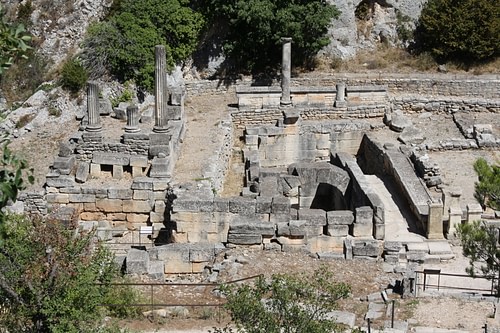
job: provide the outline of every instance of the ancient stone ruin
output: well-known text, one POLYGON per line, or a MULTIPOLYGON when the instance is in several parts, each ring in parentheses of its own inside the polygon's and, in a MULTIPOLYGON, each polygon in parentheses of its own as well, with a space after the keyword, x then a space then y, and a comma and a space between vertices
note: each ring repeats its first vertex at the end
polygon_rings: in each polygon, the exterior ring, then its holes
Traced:
MULTIPOLYGON (((24 196, 27 210, 45 213, 49 210, 64 218, 77 217, 84 228, 97 228, 99 239, 109 242, 117 241, 126 231, 137 230, 142 241, 155 240, 154 247, 130 249, 122 254, 128 272, 143 274, 162 279, 165 273, 201 273, 214 255, 226 247, 249 246, 278 251, 306 251, 320 258, 352 259, 356 258, 383 258, 397 269, 404 269, 409 262, 437 262, 454 258, 448 242, 452 238, 455 223, 481 219, 482 207, 472 202, 464 213, 460 205, 461 189, 444 189, 441 199, 430 194, 429 187, 441 185, 439 166, 430 161, 425 152, 440 149, 477 149, 483 147, 500 148, 500 141, 491 125, 472 123, 458 111, 500 112, 496 87, 481 91, 486 99, 480 102, 474 94, 470 99, 390 99, 388 92, 392 89, 418 89, 430 92, 443 88, 433 82, 377 78, 369 81, 329 77, 306 81, 290 78, 291 39, 284 38, 281 86, 254 86, 239 83, 234 90, 239 104, 231 109, 231 131, 244 131, 244 185, 239 196, 223 197, 217 194, 228 165, 215 165, 213 173, 198 186, 171 183, 172 172, 186 128, 184 101, 187 89, 183 84, 168 86, 164 46, 156 46, 154 125, 150 124, 151 114, 131 104, 121 116, 127 121, 122 131, 101 112, 98 84, 88 82, 87 99, 87 115, 82 119, 80 131, 63 144, 47 177, 45 194, 24 196), (465 137, 436 145, 422 144, 424 135, 404 114, 421 110, 452 113, 465 137), (370 133, 385 125, 400 133, 401 147, 380 142, 370 133), (388 183, 412 214, 411 222, 402 217, 382 180, 388 183)), ((444 85, 445 89, 463 89, 444 85)), ((477 89, 468 89, 472 95, 477 89)))

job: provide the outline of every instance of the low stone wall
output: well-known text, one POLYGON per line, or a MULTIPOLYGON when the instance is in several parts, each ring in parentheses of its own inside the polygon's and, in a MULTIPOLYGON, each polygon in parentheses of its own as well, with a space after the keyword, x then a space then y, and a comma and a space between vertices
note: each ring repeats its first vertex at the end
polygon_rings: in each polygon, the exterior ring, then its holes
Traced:
POLYGON ((211 197, 201 198, 198 192, 179 194, 173 203, 171 220, 175 242, 182 243, 214 243, 221 242, 234 245, 255 246, 260 248, 287 251, 304 251, 316 254, 321 257, 352 258, 353 256, 364 257, 378 257, 381 253, 381 243, 371 237, 373 230, 373 209, 367 206, 356 208, 355 213, 348 211, 325 211, 321 209, 291 209, 290 200, 283 196, 267 197, 263 196, 251 197, 233 197, 229 198, 211 197))
POLYGON ((358 154, 358 160, 362 169, 367 173, 374 173, 380 175, 390 175, 398 188, 398 190, 405 198, 411 210, 421 223, 424 231, 426 228, 429 212, 429 204, 431 198, 423 181, 417 177, 412 165, 407 156, 394 147, 383 147, 377 142, 367 135, 365 135, 360 146, 360 150, 358 154))
POLYGON ((409 93, 414 94, 432 96, 452 96, 471 97, 483 99, 497 99, 500 88, 500 76, 495 74, 491 75, 479 75, 441 74, 404 74, 382 73, 336 73, 334 74, 316 74, 312 77, 294 78, 291 80, 291 84, 297 86, 317 85, 326 86, 335 86, 336 83, 343 82, 349 85, 356 86, 377 85, 386 86, 390 95, 407 94, 409 93))
POLYGON ((338 153, 332 157, 334 164, 342 166, 348 173, 352 182, 351 187, 349 207, 352 210, 360 206, 369 206, 373 211, 373 237, 378 240, 384 240, 385 236, 385 210, 382 201, 369 185, 364 174, 354 158, 350 155, 345 153, 338 153))
POLYGON ((166 199, 168 184, 167 180, 144 177, 139 177, 134 179, 130 187, 118 187, 112 186, 107 188, 87 186, 76 186, 48 187, 46 197, 48 211, 55 211, 61 207, 72 207, 80 221, 108 221, 110 228, 123 229, 138 229, 147 223, 154 226, 157 231, 164 227, 166 204, 166 199))
MULTIPOLYGON (((497 99, 500 88, 500 76, 494 74, 490 75, 432 74, 427 73, 423 74, 367 73, 346 73, 324 74, 315 73, 311 78, 307 76, 291 79, 292 91, 294 87, 313 86, 335 87, 336 83, 343 82, 352 86, 378 85, 387 87, 389 95, 408 94, 415 94, 431 96, 454 96, 484 99, 497 99)), ((231 93, 235 92, 235 86, 243 84, 248 85, 252 84, 250 79, 238 80, 192 80, 186 82, 186 89, 190 95, 231 93)))
POLYGON ((250 151, 256 151, 260 167, 285 167, 292 163, 299 162, 309 162, 325 160, 329 160, 331 151, 342 151, 356 153, 364 133, 371 129, 369 122, 348 120, 336 120, 327 122, 300 122, 296 125, 279 127, 275 126, 247 126, 245 132, 245 140, 247 147, 250 151))
POLYGON ((465 112, 491 112, 500 113, 500 100, 498 95, 494 98, 490 99, 482 98, 469 98, 447 97, 434 96, 430 97, 425 97, 412 95, 396 96, 389 98, 393 109, 400 109, 406 112, 444 112, 448 113, 465 112))

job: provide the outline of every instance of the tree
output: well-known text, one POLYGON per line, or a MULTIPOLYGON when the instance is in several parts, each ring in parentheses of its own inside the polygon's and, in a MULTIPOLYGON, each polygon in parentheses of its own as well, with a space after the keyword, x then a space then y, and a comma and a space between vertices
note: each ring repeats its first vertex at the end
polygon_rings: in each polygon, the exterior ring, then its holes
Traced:
POLYGON ((225 55, 235 62, 239 69, 259 71, 268 68, 275 68, 281 62, 281 37, 293 37, 293 53, 292 60, 295 65, 303 65, 314 57, 321 48, 329 44, 329 38, 325 36, 332 19, 338 17, 339 13, 335 6, 321 0, 201 0, 200 6, 212 22, 225 26, 226 35, 223 47, 225 55))
POLYGON ((498 56, 500 49, 498 41, 500 33, 500 7, 497 0, 429 0, 422 10, 415 33, 416 47, 422 51, 428 51, 440 61, 455 60, 460 61, 466 64, 489 59, 498 56))
POLYGON ((479 181, 475 183, 475 197, 481 204, 484 208, 488 206, 489 207, 496 210, 500 210, 500 165, 494 165, 490 166, 484 158, 478 158, 474 164, 474 169, 478 175, 479 181))
POLYGON ((2 153, 0 157, 0 225, 1 225, 5 217, 4 209, 10 201, 16 201, 19 191, 25 189, 26 181, 29 183, 34 183, 33 169, 28 169, 27 162, 12 152, 8 146, 9 140, 5 138, 0 138, 0 145, 2 153))
MULTIPOLYGON (((103 322, 106 309, 98 305, 102 303, 117 303, 116 299, 109 301, 109 297, 118 297, 113 292, 111 282, 118 278, 119 273, 110 251, 94 242, 92 233, 85 233, 72 226, 64 226, 61 222, 9 215, 3 229, 3 244, 0 248, 0 314, 0 329, 12 332, 106 332, 103 322)), ((130 301, 131 297, 123 297, 130 301)))
POLYGON ((497 239, 498 230, 493 226, 480 221, 474 221, 473 223, 457 224, 457 235, 461 242, 463 255, 469 258, 469 267, 466 268, 466 272, 473 277, 479 273, 492 280, 497 279, 497 294, 500 294, 500 269, 500 250, 498 246, 498 237, 497 239))
POLYGON ((226 308, 231 314, 232 320, 236 325, 239 332, 254 333, 266 332, 271 333, 299 333, 304 332, 315 333, 332 332, 337 323, 328 316, 328 312, 334 310, 339 299, 347 297, 350 292, 350 288, 347 284, 334 282, 332 273, 323 267, 309 276, 304 274, 300 275, 280 274, 273 275, 269 280, 263 277, 258 278, 254 285, 225 286, 221 289, 227 298, 226 308))
POLYGON ((95 24, 89 27, 83 46, 84 50, 82 56, 83 62, 93 77, 100 76, 107 70, 121 80, 134 80, 139 87, 152 91, 154 84, 154 46, 160 44, 165 45, 167 52, 167 62, 171 65, 183 61, 190 56, 195 49, 198 42, 198 37, 204 24, 203 16, 189 7, 189 0, 145 0, 141 1, 129 0, 120 0, 114 7, 107 21, 95 24))
POLYGON ((26 43, 30 41, 32 37, 27 34, 23 25, 21 24, 12 24, 6 21, 3 11, 0 4, 0 75, 2 75, 7 68, 9 68, 17 57, 25 57, 25 53, 31 48, 26 43))

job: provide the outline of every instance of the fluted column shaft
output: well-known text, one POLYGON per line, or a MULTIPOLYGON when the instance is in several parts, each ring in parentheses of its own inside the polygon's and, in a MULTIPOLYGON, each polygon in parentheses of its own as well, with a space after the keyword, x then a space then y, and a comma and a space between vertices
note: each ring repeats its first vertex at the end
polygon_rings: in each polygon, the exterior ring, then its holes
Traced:
POLYGON ((97 83, 93 81, 89 81, 87 84, 87 104, 88 120, 88 124, 86 127, 86 131, 93 132, 97 132, 102 130, 102 126, 100 122, 99 101, 99 88, 97 83))
POLYGON ((167 131, 167 122, 168 124, 167 109, 168 97, 166 91, 167 87, 166 76, 166 51, 164 45, 156 45, 155 48, 155 125, 152 131, 159 132, 163 132, 167 131))
POLYGON ((291 68, 291 48, 292 38, 288 37, 284 37, 282 40, 282 70, 281 85, 282 91, 281 104, 286 105, 291 104, 290 93, 291 68))

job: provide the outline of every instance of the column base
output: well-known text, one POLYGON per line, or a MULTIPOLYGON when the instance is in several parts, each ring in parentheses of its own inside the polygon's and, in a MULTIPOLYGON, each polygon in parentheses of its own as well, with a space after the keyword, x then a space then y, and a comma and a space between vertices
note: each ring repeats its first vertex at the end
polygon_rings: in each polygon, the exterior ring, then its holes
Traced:
POLYGON ((125 132, 130 133, 136 133, 140 131, 140 128, 134 126, 134 127, 129 126, 125 126, 125 132))
POLYGON ((153 132, 158 133, 167 133, 169 130, 168 126, 154 126, 153 128, 153 132))
POLYGON ((90 132, 98 132, 102 131, 102 126, 100 125, 97 126, 93 125, 88 125, 85 127, 85 131, 90 132))

